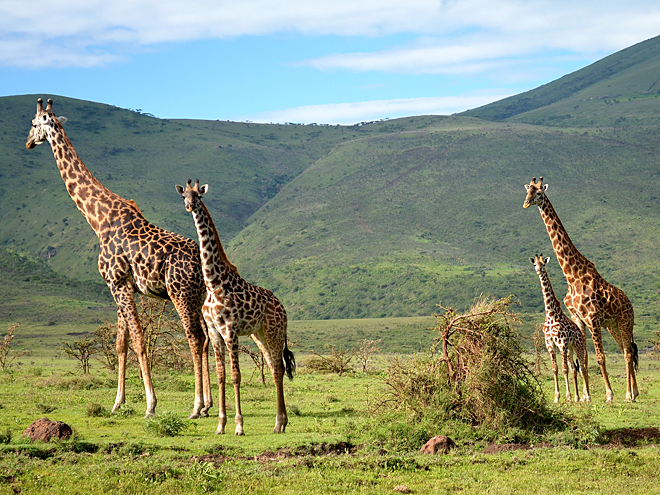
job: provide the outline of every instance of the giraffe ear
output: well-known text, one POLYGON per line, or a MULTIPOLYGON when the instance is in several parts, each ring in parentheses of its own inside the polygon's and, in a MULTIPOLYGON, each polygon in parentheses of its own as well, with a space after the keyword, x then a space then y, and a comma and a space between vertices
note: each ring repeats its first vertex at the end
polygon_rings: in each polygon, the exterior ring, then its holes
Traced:
POLYGON ((534 257, 530 257, 529 259, 530 263, 534 264, 535 263, 535 259, 534 257))
POLYGON ((543 260, 546 265, 550 262, 550 257, 545 257, 547 258, 543 258, 545 259, 543 260))
POLYGON ((68 119, 64 116, 61 116, 57 117, 57 121, 58 120, 61 125, 62 123, 62 125, 68 121, 68 119))
POLYGON ((544 184, 543 186, 543 190, 544 192, 547 191, 548 187, 548 184, 544 184))
POLYGON ((205 184, 199 187, 200 194, 206 194, 207 191, 208 193, 208 184, 205 184))
POLYGON ((175 188, 177 192, 181 195, 183 195, 184 191, 184 188, 180 185, 175 185, 175 188))
POLYGON ((530 186, 529 184, 525 184, 524 186, 527 191, 529 191, 530 186))

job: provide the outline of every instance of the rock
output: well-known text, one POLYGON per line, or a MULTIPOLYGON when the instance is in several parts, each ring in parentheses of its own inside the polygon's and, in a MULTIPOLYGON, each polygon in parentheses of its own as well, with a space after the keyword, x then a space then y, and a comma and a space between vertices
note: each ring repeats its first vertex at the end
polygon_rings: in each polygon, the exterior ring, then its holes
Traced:
POLYGON ((23 433, 22 437, 28 437, 33 441, 40 440, 48 443, 51 438, 64 439, 68 439, 72 436, 72 431, 71 427, 64 423, 59 421, 52 421, 44 417, 33 422, 23 433))
POLYGON ((441 453, 447 454, 450 450, 456 447, 455 442, 450 438, 443 435, 439 435, 432 438, 425 443, 420 450, 420 453, 432 454, 441 453))

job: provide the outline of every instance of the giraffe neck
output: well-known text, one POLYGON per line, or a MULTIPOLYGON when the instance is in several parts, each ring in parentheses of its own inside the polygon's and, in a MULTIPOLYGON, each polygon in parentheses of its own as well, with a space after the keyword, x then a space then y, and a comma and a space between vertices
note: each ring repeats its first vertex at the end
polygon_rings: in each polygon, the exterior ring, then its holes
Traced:
POLYGON ((553 317, 556 315, 561 313, 561 308, 559 300, 557 299, 553 289, 546 271, 544 269, 539 272, 539 278, 541 283, 546 313, 546 317, 553 317))
POLYGON ((558 262, 567 280, 571 275, 575 275, 578 270, 594 266, 593 264, 579 252, 572 242, 561 221, 549 200, 546 197, 544 203, 539 208, 540 212, 548 233, 558 262))
POLYGON ((119 197, 102 185, 84 164, 77 154, 73 146, 67 137, 60 123, 56 121, 56 125, 49 130, 47 137, 57 163, 58 168, 63 179, 67 190, 79 210, 95 232, 100 237, 103 221, 109 222, 111 213, 110 209, 119 197))
POLYGON ((221 242, 216 228, 207 208, 204 203, 200 201, 201 207, 193 211, 193 216, 199 239, 201 259, 202 263, 205 282, 209 290, 216 291, 219 289, 224 291, 222 282, 227 280, 230 272, 237 273, 236 268, 228 259, 221 242))

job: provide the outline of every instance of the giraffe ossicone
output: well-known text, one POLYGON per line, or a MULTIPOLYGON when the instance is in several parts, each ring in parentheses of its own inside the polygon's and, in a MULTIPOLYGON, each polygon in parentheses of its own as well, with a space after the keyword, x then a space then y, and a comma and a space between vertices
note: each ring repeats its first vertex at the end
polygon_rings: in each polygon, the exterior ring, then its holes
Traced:
POLYGON ((108 286, 117 305, 118 316, 116 349, 118 353, 118 386, 113 413, 125 402, 125 373, 129 333, 137 356, 144 383, 147 406, 145 416, 154 415, 157 402, 147 358, 142 327, 139 320, 135 299, 135 293, 171 300, 179 315, 191 348, 195 375, 195 400, 190 417, 208 416, 208 410, 212 405, 208 367, 208 342, 202 316, 202 308, 205 292, 198 246, 194 241, 155 226, 145 219, 135 202, 123 198, 104 187, 79 158, 57 117, 53 113, 53 103, 50 98, 44 110, 42 98, 37 101, 37 111, 26 141, 26 148, 31 149, 48 140, 68 193, 99 239, 100 252, 98 262, 98 269, 108 286))
POLYGON ((216 371, 219 388, 219 420, 216 434, 224 434, 227 420, 225 398, 225 346, 229 352, 231 367, 231 378, 235 394, 235 435, 244 435, 240 396, 241 374, 239 364, 239 336, 250 336, 259 348, 272 374, 276 389, 277 409, 274 433, 284 433, 288 420, 284 398, 283 379, 285 373, 292 380, 295 369, 295 359, 288 347, 287 336, 287 316, 284 306, 271 291, 249 283, 240 276, 236 268, 228 259, 208 210, 201 197, 209 190, 207 185, 200 186, 198 180, 193 184, 189 179, 185 188, 179 185, 174 187, 183 198, 185 209, 192 214, 199 239, 199 247, 207 293, 203 311, 216 359, 216 371))
POLYGON ((587 327, 591 334, 597 358, 606 388, 606 402, 612 402, 613 394, 607 371, 602 339, 601 328, 605 326, 623 353, 626 364, 626 379, 627 385, 626 400, 634 401, 639 394, 636 377, 636 372, 638 365, 638 350, 633 338, 634 312, 631 302, 622 290, 603 279, 596 269, 594 264, 579 252, 572 242, 546 194, 547 184, 543 184, 543 177, 537 182, 535 177, 525 187, 527 192, 523 205, 524 209, 536 204, 542 217, 556 256, 566 280, 568 287, 564 302, 573 319, 585 336, 587 327))

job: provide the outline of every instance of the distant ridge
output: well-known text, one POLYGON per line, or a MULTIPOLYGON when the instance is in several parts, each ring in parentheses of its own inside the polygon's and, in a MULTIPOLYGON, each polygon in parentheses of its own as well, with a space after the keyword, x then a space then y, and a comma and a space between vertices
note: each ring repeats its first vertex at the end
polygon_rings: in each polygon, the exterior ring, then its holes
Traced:
POLYGON ((643 64, 653 58, 660 56, 660 35, 610 55, 588 66, 549 83, 529 91, 474 109, 463 112, 457 115, 474 117, 494 121, 501 121, 561 101, 585 89, 620 73, 639 64, 643 64))

